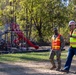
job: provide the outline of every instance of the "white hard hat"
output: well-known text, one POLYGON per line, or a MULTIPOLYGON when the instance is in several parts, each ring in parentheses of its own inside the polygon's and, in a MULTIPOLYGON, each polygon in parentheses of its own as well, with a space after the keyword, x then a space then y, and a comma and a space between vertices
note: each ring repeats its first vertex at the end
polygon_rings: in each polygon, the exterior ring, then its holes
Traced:
POLYGON ((70 20, 72 21, 69 21, 69 27, 71 25, 75 25, 76 24, 74 20, 70 20))

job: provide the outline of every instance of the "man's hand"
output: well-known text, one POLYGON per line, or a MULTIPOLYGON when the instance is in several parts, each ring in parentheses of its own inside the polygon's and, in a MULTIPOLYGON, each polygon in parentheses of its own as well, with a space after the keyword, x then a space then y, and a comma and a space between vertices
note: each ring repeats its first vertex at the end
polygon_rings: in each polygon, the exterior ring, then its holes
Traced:
POLYGON ((69 36, 72 37, 72 35, 69 36))
POLYGON ((62 50, 61 48, 61 51, 65 51, 64 47, 62 50))
POLYGON ((76 36, 71 36, 69 37, 76 38, 76 36))

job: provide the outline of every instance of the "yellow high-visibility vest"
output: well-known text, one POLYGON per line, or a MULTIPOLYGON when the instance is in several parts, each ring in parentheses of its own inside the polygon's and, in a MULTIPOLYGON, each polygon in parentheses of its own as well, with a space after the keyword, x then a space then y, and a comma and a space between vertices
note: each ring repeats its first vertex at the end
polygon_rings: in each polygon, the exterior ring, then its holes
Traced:
MULTIPOLYGON (((76 47, 76 38, 70 37, 70 46, 72 47, 76 47)), ((72 34, 72 36, 76 36, 76 29, 75 29, 72 34)))

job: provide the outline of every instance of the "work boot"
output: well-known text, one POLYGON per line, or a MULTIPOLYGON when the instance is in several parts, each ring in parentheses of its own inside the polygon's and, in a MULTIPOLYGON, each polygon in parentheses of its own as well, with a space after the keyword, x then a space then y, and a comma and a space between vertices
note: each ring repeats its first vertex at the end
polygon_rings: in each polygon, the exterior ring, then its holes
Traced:
POLYGON ((61 69, 61 65, 57 65, 59 66, 55 69, 58 71, 61 69))
POLYGON ((56 71, 59 71, 60 70, 59 66, 57 69, 56 67, 56 71))
POLYGON ((49 69, 52 70, 56 68, 56 66, 53 66, 49 69))
POLYGON ((58 67, 56 69, 58 72, 61 68, 61 61, 58 61, 58 67))
POLYGON ((76 72, 73 73, 76 74, 76 72))
POLYGON ((69 71, 67 70, 61 70, 61 72, 69 73, 69 71))

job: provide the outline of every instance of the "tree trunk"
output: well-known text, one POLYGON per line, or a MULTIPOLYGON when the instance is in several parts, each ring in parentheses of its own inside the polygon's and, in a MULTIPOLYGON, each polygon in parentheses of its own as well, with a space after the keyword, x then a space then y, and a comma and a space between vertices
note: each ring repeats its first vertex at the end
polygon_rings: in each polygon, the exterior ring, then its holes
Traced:
POLYGON ((37 27, 38 33, 40 40, 38 41, 42 42, 43 41, 42 30, 41 32, 42 26, 42 21, 40 16, 40 23, 38 24, 41 24, 37 27))

